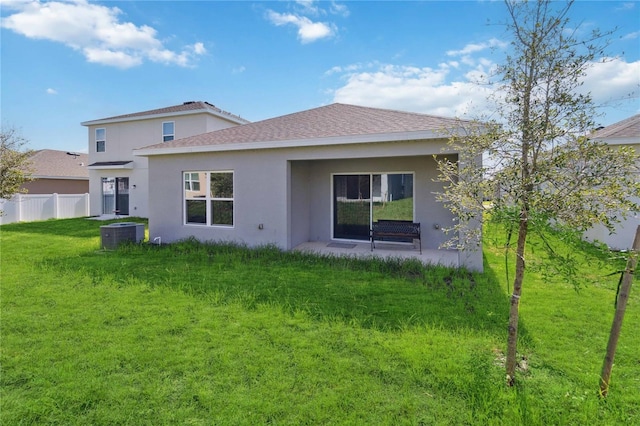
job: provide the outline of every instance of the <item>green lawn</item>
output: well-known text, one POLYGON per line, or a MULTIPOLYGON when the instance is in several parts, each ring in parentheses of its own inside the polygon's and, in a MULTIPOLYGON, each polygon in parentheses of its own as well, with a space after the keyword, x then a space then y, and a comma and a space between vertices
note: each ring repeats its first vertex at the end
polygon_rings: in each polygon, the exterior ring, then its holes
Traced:
POLYGON ((622 267, 621 261, 608 262, 588 248, 563 247, 576 253, 582 286, 578 293, 573 286, 551 280, 540 270, 525 282, 521 307, 520 353, 527 358, 527 369, 520 372, 517 388, 505 389, 501 358, 506 342, 508 303, 501 233, 490 227, 485 234, 485 274, 474 274, 442 268, 424 268, 415 263, 349 260, 280 252, 272 247, 252 250, 225 245, 211 246, 190 241, 168 246, 126 246, 112 253, 99 250, 99 228, 104 222, 76 219, 0 226, 1 327, 0 424, 150 424, 390 424, 506 424, 640 424, 640 333, 640 288, 633 288, 616 358, 609 398, 605 402, 597 398, 598 379, 612 317, 617 276, 604 276, 622 267))
POLYGON ((398 200, 383 203, 379 202, 374 203, 373 208, 373 220, 376 221, 380 219, 395 220, 406 220, 413 221, 413 198, 406 198, 398 200))

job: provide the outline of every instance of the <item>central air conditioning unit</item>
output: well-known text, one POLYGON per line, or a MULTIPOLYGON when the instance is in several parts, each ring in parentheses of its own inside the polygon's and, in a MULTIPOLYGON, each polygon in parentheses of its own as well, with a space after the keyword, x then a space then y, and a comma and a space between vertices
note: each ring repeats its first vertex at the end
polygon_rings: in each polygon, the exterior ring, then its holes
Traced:
POLYGON ((101 246, 103 249, 110 250, 116 249, 122 242, 132 242, 139 243, 144 240, 145 225, 143 224, 132 222, 121 222, 102 226, 100 227, 101 233, 101 246))

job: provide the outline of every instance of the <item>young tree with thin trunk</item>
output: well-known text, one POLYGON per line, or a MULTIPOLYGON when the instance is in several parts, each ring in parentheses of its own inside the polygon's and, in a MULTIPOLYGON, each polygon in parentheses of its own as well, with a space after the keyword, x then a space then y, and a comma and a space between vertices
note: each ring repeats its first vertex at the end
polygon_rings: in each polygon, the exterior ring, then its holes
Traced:
POLYGON ((512 38, 504 63, 498 67, 496 75, 501 79, 494 94, 496 120, 485 120, 463 137, 451 137, 450 142, 460 153, 459 163, 439 161, 440 178, 445 188, 439 197, 460 219, 450 230, 456 235, 467 235, 467 240, 451 240, 454 245, 465 246, 467 241, 479 240, 479 229, 469 225, 486 213, 482 204, 482 195, 494 197, 491 210, 484 216, 505 224, 517 240, 515 251, 515 272, 510 300, 506 362, 507 384, 514 385, 516 372, 519 308, 527 264, 527 244, 530 231, 543 235, 550 226, 580 231, 600 222, 612 230, 616 222, 640 208, 630 197, 640 195, 640 187, 637 181, 637 154, 631 149, 611 147, 588 139, 588 135, 595 127, 592 97, 579 91, 586 70, 601 57, 606 35, 595 31, 586 38, 578 39, 579 32, 571 27, 568 14, 573 2, 562 3, 549 1, 527 2, 507 0, 508 31, 512 38), (484 154, 488 160, 479 170, 471 160, 484 154))
POLYGON ((31 163, 29 159, 32 153, 31 150, 26 149, 27 140, 20 136, 14 128, 3 128, 0 132, 0 199, 10 199, 15 193, 22 192, 20 188, 24 182, 32 180, 30 167, 31 163))

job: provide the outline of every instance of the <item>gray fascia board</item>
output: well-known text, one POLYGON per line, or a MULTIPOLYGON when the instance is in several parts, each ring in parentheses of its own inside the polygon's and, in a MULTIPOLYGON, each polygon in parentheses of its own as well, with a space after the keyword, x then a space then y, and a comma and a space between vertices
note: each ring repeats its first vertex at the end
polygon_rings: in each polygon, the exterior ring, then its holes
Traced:
POLYGON ((32 178, 37 179, 45 179, 66 180, 84 180, 88 181, 90 177, 82 177, 62 176, 58 176, 38 175, 32 175, 32 178))
POLYGON ((620 138, 594 138, 593 140, 598 142, 605 143, 611 145, 631 145, 640 144, 640 137, 622 137, 620 138))
POLYGON ((346 136, 339 136, 326 138, 300 139, 277 141, 243 142, 212 145, 191 146, 168 148, 138 149, 133 151, 134 156, 148 156, 193 153, 218 152, 287 148, 346 145, 355 144, 386 142, 397 142, 434 139, 447 139, 447 137, 438 131, 421 131, 417 132, 406 132, 390 133, 370 135, 346 136))

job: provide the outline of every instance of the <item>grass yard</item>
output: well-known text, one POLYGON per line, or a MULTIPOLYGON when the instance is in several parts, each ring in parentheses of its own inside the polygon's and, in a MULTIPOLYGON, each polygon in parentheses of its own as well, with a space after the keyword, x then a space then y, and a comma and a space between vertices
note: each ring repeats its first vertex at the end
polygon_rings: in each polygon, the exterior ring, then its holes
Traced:
POLYGON ((373 220, 376 221, 380 219, 395 220, 406 220, 413 221, 413 197, 383 203, 381 202, 375 202, 373 206, 373 220))
MULTIPOLYGON (((1 328, 0 423, 9 425, 30 424, 128 424, 253 425, 257 424, 506 425, 640 424, 640 290, 637 283, 632 291, 618 349, 609 397, 603 402, 597 396, 598 380, 614 310, 613 304, 618 277, 605 275, 622 268, 623 260, 610 261, 587 246, 561 248, 575 256, 582 289, 554 280, 543 268, 529 275, 523 289, 519 350, 527 358, 516 388, 505 389, 502 355, 505 348, 508 301, 503 252, 504 236, 497 228, 485 229, 485 274, 476 274, 409 263, 320 258, 298 253, 282 253, 272 247, 253 250, 227 245, 212 246, 189 241, 167 246, 130 245, 111 252, 99 250, 99 227, 106 222, 72 219, 1 226, 0 290, 1 328)), ((540 254, 534 245, 532 259, 540 254)))

